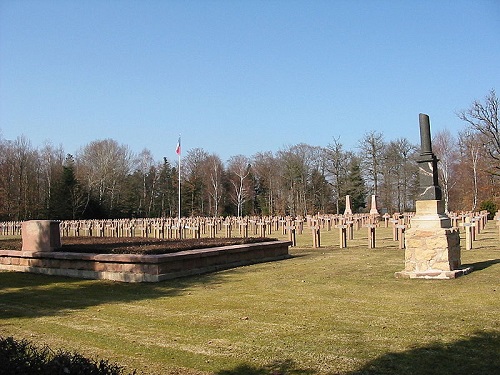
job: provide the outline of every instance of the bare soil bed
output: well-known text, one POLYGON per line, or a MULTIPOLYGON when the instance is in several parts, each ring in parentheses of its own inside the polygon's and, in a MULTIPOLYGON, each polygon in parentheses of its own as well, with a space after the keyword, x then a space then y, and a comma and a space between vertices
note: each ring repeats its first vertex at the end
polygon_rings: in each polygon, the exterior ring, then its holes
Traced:
MULTIPOLYGON (((238 238, 209 238, 195 239, 171 240, 137 237, 127 237, 123 238, 109 237, 65 237, 61 239, 62 247, 54 251, 61 252, 90 253, 105 254, 163 254, 196 249, 243 244, 255 243, 271 241, 275 241, 276 239, 262 237, 238 238)), ((21 239, 0 239, 0 250, 21 250, 22 246, 21 239)))

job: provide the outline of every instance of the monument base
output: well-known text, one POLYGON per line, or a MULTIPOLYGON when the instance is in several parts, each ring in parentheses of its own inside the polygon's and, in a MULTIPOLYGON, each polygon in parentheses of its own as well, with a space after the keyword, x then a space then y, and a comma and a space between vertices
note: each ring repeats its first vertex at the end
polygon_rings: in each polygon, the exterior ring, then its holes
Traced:
POLYGON ((461 269, 460 244, 459 228, 451 228, 451 222, 448 216, 444 214, 443 202, 436 200, 416 201, 416 214, 411 220, 411 228, 406 230, 405 241, 405 270, 395 273, 395 277, 400 278, 452 279, 472 271, 471 267, 461 269))
POLYGON ((451 271, 446 271, 432 270, 421 272, 410 272, 404 271, 396 272, 395 275, 396 278, 409 279, 453 279, 463 275, 465 275, 473 271, 473 267, 467 267, 451 271))

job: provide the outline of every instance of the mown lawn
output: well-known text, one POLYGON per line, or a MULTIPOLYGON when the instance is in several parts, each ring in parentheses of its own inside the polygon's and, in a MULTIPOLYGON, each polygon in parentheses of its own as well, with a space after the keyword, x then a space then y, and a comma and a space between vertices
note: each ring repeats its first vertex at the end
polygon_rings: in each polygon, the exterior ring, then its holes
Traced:
POLYGON ((211 274, 152 284, 128 284, 106 281, 94 281, 5 272, 0 272, 0 335, 21 338, 110 360, 147 374, 422 374, 486 374, 498 373, 500 366, 500 251, 498 229, 492 220, 478 237, 474 250, 462 251, 462 263, 474 266, 475 272, 454 280, 403 280, 394 278, 394 272, 403 270, 403 250, 399 250, 389 229, 378 228, 376 249, 368 250, 365 229, 356 233, 347 250, 338 248, 338 231, 322 232, 321 249, 313 249, 309 230, 298 238, 298 247, 290 249, 294 258, 277 262, 259 264, 211 274))

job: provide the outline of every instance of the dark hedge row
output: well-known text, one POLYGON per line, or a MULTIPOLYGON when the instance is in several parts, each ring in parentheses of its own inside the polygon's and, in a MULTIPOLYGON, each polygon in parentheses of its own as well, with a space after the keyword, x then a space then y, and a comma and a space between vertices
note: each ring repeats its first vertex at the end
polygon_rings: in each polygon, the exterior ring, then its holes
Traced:
MULTIPOLYGON (((39 347, 35 345, 27 340, 17 340, 11 337, 4 338, 0 336, 0 372, 5 375, 22 375, 26 374, 35 375, 71 375, 75 374, 82 375, 125 375, 124 369, 117 365, 104 360, 94 360, 86 358, 79 354, 67 352, 60 350, 55 352, 47 346, 39 347)), ((135 374, 134 372, 128 374, 135 374)))

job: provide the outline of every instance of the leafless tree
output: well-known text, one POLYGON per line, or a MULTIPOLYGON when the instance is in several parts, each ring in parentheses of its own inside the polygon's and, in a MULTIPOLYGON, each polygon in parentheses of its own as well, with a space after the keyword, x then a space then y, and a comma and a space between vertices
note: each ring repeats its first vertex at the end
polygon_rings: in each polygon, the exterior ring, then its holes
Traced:
POLYGON ((52 192, 52 187, 55 179, 62 175, 65 155, 62 146, 56 148, 50 143, 46 142, 39 153, 40 161, 40 170, 42 179, 41 190, 43 193, 42 199, 45 203, 45 207, 50 213, 50 204, 52 192))
POLYGON ((250 174, 251 167, 249 158, 243 155, 237 155, 230 158, 228 162, 228 169, 229 181, 233 188, 231 196, 233 201, 237 207, 237 216, 241 218, 243 211, 243 204, 246 202, 250 195, 250 189, 246 182, 250 174))
POLYGON ((459 133, 459 146, 461 150, 461 153, 466 161, 465 165, 469 167, 472 173, 472 200, 470 210, 475 211, 478 205, 479 187, 479 175, 480 169, 479 167, 480 157, 483 150, 483 144, 476 138, 471 134, 469 130, 464 131, 459 133))
POLYGON ((220 157, 215 154, 212 154, 207 157, 205 170, 207 175, 209 187, 207 190, 211 201, 209 205, 212 216, 216 216, 220 215, 221 211, 220 205, 223 195, 223 185, 224 167, 220 157))
POLYGON ((156 165, 150 150, 146 149, 143 149, 134 161, 141 176, 142 184, 142 193, 139 202, 138 212, 145 212, 146 216, 150 216, 154 198, 154 189, 159 177, 159 170, 156 165))
POLYGON ((189 150, 183 160, 181 174, 183 183, 182 184, 183 188, 181 193, 185 199, 186 211, 189 211, 191 216, 202 215, 205 213, 205 197, 207 189, 205 168, 208 157, 208 153, 201 148, 194 148, 196 149, 189 150))
POLYGON ((446 129, 439 132, 434 136, 433 143, 433 150, 439 160, 438 165, 437 163, 441 189, 442 187, 443 198, 445 206, 445 212, 449 213, 450 192, 456 184, 456 177, 454 173, 458 162, 458 156, 457 141, 453 136, 450 131, 446 129))
POLYGON ((85 181, 88 192, 86 207, 88 206, 92 194, 95 194, 99 204, 107 203, 107 207, 111 212, 114 207, 115 201, 119 195, 123 183, 131 170, 133 156, 128 146, 118 144, 115 140, 109 139, 94 141, 83 147, 77 155, 77 175, 81 181, 85 181))
POLYGON ((277 161, 272 152, 269 151, 255 154, 252 158, 252 168, 256 182, 256 187, 264 202, 262 202, 262 211, 270 215, 274 215, 276 202, 276 196, 278 189, 277 175, 279 175, 279 166, 277 161))
POLYGON ((346 151, 338 138, 334 138, 332 142, 327 147, 325 152, 327 159, 327 169, 330 182, 333 188, 333 197, 336 208, 336 213, 340 214, 340 208, 339 203, 341 199, 345 194, 345 186, 349 168, 349 164, 353 156, 352 152, 346 151))
POLYGON ((499 110, 500 101, 493 88, 486 97, 484 104, 476 100, 469 109, 458 113, 458 117, 469 125, 469 131, 476 132, 481 135, 475 138, 480 140, 483 145, 487 155, 490 159, 488 171, 493 175, 500 176, 500 133, 499 110))
POLYGON ((379 194, 381 195, 382 201, 389 210, 395 210, 402 212, 412 207, 413 201, 412 191, 411 187, 416 185, 417 173, 416 163, 411 160, 415 155, 416 147, 409 142, 406 138, 400 138, 387 144, 382 155, 383 161, 380 168, 382 179, 379 190, 379 194))
POLYGON ((363 136, 359 143, 359 147, 361 163, 362 168, 368 180, 372 182, 372 194, 378 195, 380 172, 381 174, 381 166, 383 162, 382 157, 386 146, 383 135, 381 133, 374 131, 370 131, 363 136))

